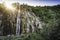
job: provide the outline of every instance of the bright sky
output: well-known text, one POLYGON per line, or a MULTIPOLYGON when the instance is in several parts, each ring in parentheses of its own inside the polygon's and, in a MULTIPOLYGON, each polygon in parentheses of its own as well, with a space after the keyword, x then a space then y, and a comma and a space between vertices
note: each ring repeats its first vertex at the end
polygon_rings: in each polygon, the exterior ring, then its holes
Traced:
POLYGON ((0 0, 0 2, 4 1, 13 2, 19 1, 20 4, 24 4, 22 3, 27 4, 33 6, 51 6, 55 5, 60 4, 60 0, 0 0))

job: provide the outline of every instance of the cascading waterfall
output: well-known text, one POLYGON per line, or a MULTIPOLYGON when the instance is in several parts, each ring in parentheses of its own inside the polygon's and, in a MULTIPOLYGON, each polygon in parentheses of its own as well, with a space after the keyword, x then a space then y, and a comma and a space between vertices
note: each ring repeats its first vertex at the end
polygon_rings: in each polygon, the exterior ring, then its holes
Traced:
POLYGON ((42 27, 42 23, 39 18, 40 17, 34 16, 36 15, 32 12, 24 10, 25 11, 20 11, 17 13, 17 17, 16 21, 17 19, 16 28, 16 35, 20 35, 21 33, 20 32, 22 28, 22 33, 30 33, 35 32, 37 28, 41 29, 42 27))
POLYGON ((17 14, 17 18, 16 29, 16 35, 19 35, 20 33, 20 17, 19 19, 20 15, 20 11, 19 10, 17 14))
POLYGON ((41 30, 42 26, 42 23, 39 19, 39 17, 36 17, 34 13, 30 12, 28 12, 26 13, 27 17, 26 16, 27 20, 27 24, 28 26, 27 27, 27 31, 30 30, 32 31, 30 32, 33 32, 37 29, 35 28, 40 28, 41 30), (32 27, 31 28, 31 29, 28 28, 32 27))

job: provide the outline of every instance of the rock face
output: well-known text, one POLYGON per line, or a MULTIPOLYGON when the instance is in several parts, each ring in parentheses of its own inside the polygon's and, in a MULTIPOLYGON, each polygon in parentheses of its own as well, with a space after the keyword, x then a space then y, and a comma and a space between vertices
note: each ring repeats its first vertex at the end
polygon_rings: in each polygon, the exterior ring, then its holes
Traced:
POLYGON ((32 33, 36 31, 38 30, 36 29, 41 29, 42 27, 42 23, 39 18, 40 17, 38 17, 31 11, 27 9, 23 6, 19 6, 19 10, 17 9, 13 12, 9 10, 6 10, 6 13, 4 10, 4 14, 2 11, 3 16, 2 14, 3 17, 2 22, 3 20, 2 25, 3 31, 3 35, 12 35, 13 34, 18 35, 26 33, 32 33))

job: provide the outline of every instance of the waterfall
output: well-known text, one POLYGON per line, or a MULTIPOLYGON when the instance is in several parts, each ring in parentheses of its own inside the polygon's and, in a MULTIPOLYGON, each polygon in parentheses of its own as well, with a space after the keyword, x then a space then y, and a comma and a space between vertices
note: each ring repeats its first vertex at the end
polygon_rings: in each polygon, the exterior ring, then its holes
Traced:
POLYGON ((21 29, 22 27, 23 33, 27 33, 25 32, 30 33, 34 33, 32 32, 36 31, 37 28, 41 29, 42 27, 41 21, 40 21, 39 17, 35 16, 36 15, 32 12, 28 11, 24 11, 22 12, 22 10, 20 14, 20 12, 17 13, 17 17, 16 21, 17 19, 16 28, 16 35, 20 35, 20 30, 21 32, 20 27, 21 29), (21 22, 22 22, 23 23, 21 23, 21 22), (21 27, 20 26, 21 24, 21 27))
POLYGON ((40 20, 39 21, 39 17, 35 16, 35 14, 31 12, 27 12, 25 13, 27 20, 26 24, 27 22, 27 32, 31 32, 29 31, 33 32, 37 29, 34 28, 38 28, 41 29, 42 28, 42 24, 40 20), (30 27, 31 27, 31 28, 30 29, 30 27))
POLYGON ((16 28, 16 35, 19 35, 20 33, 20 17, 19 19, 20 15, 20 11, 19 10, 17 14, 17 18, 16 21, 17 19, 16 28))

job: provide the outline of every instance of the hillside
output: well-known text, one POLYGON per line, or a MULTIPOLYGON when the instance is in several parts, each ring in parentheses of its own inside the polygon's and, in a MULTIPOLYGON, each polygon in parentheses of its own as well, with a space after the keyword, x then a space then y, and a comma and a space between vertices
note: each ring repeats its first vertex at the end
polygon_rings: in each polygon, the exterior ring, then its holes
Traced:
MULTIPOLYGON (((19 38, 23 38, 19 40, 59 40, 60 38, 59 39, 60 33, 59 29, 60 31, 60 5, 50 6, 45 6, 43 7, 39 6, 33 7, 35 6, 24 5, 26 4, 21 5, 18 3, 13 3, 15 4, 11 4, 17 9, 14 11, 9 9, 5 9, 7 8, 3 5, 5 4, 0 4, 0 35, 3 36, 12 35, 10 36, 11 40, 16 40, 14 39, 18 40, 19 38), (17 33, 17 28, 18 29, 19 29, 17 34, 16 31, 17 33), (20 36, 16 37, 16 34, 20 36), (16 11, 19 10, 20 9, 20 11, 16 11), (20 30, 19 28, 20 26, 20 30), (19 5, 16 5, 17 4, 19 5), (16 6, 17 6, 17 7, 16 8, 16 6), (13 35, 15 36, 12 36, 13 35), (25 37, 26 37, 26 38, 25 39, 25 37)), ((7 38, 7 40, 8 40, 8 39, 7 38)))

